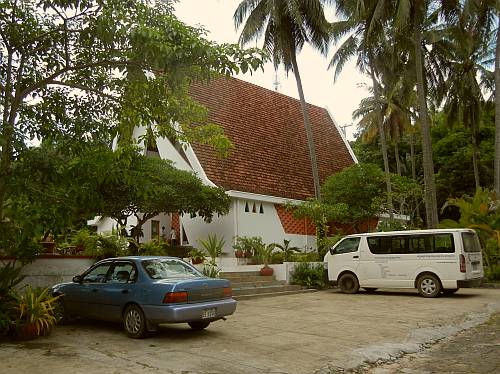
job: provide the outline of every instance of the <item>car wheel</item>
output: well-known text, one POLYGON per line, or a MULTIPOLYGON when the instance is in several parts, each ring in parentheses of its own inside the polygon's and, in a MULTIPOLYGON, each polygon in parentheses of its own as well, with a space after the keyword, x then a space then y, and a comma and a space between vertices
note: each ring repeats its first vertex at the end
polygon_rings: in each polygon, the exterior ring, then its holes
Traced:
POLYGON ((367 287, 363 287, 364 290, 368 293, 374 293, 377 289, 378 288, 367 287))
POLYGON ((457 292, 458 290, 458 288, 454 288, 456 289, 444 289, 443 292, 444 295, 451 295, 457 292))
POLYGON ((64 301, 62 297, 60 297, 56 302, 56 308, 55 306, 56 316, 58 320, 58 324, 62 325, 66 325, 69 324, 74 321, 74 317, 70 315, 65 305, 64 301))
POLYGON ((208 327, 210 323, 209 321, 195 321, 191 322, 188 322, 188 325, 194 330, 202 330, 208 327))
POLYGON ((426 297, 432 298, 433 297, 437 297, 440 293, 442 288, 439 279, 435 276, 431 274, 424 274, 418 278, 417 284, 417 288, 421 296, 426 297))
POLYGON ((358 292, 359 288, 359 283, 356 276, 354 274, 350 273, 346 273, 341 276, 339 280, 339 286, 342 292, 348 294, 354 294, 358 292))
POLYGON ((147 325, 145 317, 143 312, 141 308, 137 305, 131 305, 126 308, 124 315, 123 321, 124 327, 126 332, 129 337, 138 339, 146 336, 147 330, 147 325))

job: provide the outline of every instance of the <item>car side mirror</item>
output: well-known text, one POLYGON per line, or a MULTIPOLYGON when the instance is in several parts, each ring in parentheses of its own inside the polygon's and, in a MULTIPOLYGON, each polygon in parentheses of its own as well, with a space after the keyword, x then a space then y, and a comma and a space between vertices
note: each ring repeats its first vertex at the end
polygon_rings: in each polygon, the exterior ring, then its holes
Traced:
POLYGON ((76 275, 78 276, 74 276, 72 280, 73 280, 74 283, 82 283, 82 276, 80 275, 76 275))
POLYGON ((331 255, 334 255, 336 252, 334 247, 331 247, 333 248, 329 248, 331 249, 329 250, 331 255))

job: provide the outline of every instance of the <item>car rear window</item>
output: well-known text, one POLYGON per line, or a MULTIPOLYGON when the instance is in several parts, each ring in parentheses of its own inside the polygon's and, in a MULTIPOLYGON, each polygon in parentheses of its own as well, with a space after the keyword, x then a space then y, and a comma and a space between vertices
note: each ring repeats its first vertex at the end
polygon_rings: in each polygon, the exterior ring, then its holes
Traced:
POLYGON ((479 240, 476 234, 474 233, 462 233, 462 237, 464 250, 466 252, 481 252, 481 249, 479 240))
POLYGON ((194 278, 198 277, 203 276, 202 274, 182 261, 174 259, 152 259, 142 261, 142 265, 145 270, 149 276, 153 279, 194 278))

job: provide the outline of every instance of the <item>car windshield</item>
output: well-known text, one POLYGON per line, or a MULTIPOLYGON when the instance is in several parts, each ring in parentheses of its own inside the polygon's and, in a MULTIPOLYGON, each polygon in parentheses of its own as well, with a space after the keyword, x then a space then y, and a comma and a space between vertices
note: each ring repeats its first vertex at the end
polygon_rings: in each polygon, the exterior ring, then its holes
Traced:
POLYGON ((201 273, 179 260, 173 259, 152 259, 142 261, 142 265, 149 276, 153 279, 192 278, 203 276, 201 273))

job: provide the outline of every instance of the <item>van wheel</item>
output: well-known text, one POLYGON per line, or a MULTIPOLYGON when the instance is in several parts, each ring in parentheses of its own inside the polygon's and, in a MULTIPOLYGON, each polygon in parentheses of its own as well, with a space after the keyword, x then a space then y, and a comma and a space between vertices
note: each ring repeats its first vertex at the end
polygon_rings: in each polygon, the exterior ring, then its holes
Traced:
POLYGON ((368 293, 374 293, 377 289, 378 288, 367 287, 363 287, 364 290, 368 293))
POLYGON ((444 289, 443 292, 444 295, 451 295, 457 292, 458 290, 458 288, 454 288, 456 289, 444 289))
POLYGON ((430 298, 439 296, 442 288, 439 279, 435 275, 429 274, 424 274, 418 278, 417 284, 417 288, 421 296, 430 298))
POLYGON ((358 292, 359 288, 359 283, 356 276, 354 274, 350 273, 346 273, 341 276, 338 283, 340 288, 343 293, 350 294, 354 294, 358 292))

